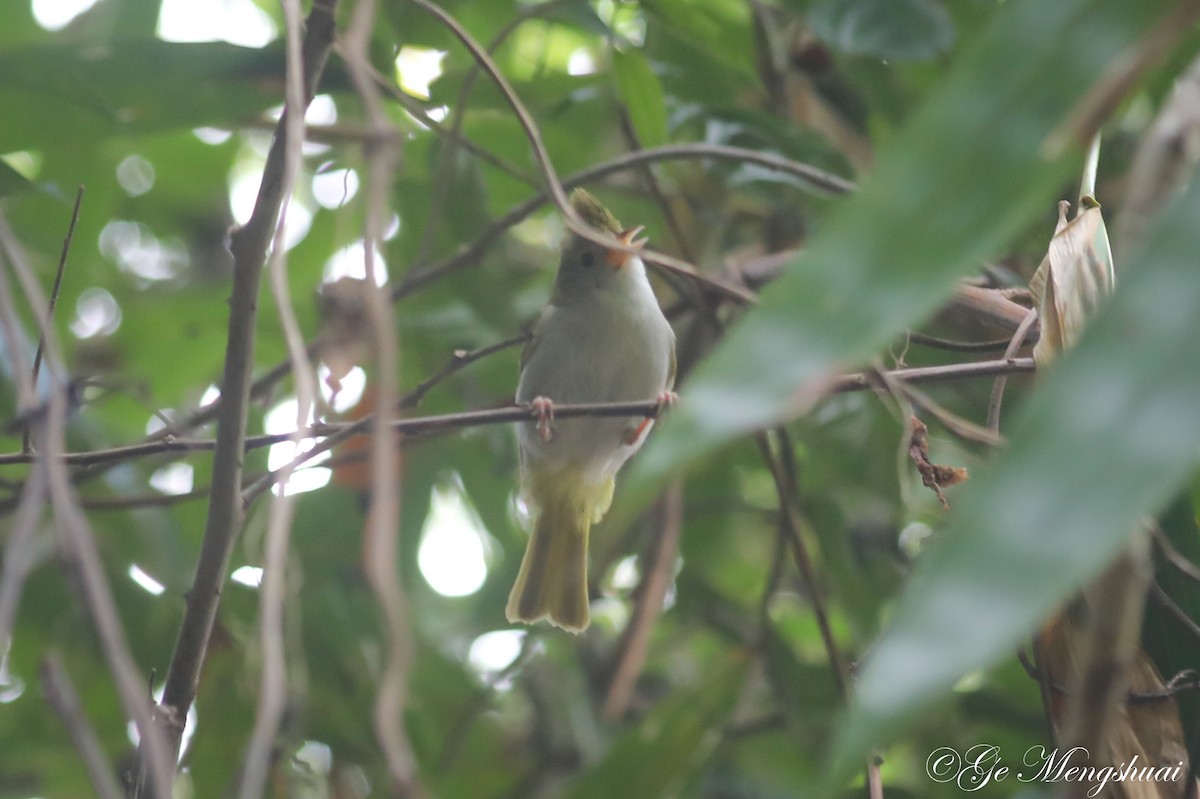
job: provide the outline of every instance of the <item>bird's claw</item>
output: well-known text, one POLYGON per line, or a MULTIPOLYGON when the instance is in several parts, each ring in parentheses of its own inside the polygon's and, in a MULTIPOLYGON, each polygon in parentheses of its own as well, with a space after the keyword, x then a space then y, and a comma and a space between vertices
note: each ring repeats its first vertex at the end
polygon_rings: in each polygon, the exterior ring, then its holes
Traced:
POLYGON ((530 404, 537 421, 536 429, 539 439, 544 443, 548 443, 553 436, 552 425, 554 417, 554 408, 552 400, 544 396, 534 397, 530 404))
POLYGON ((665 390, 657 394, 655 400, 658 408, 654 416, 645 418, 636 426, 627 430, 622 440, 625 445, 630 446, 636 445, 651 425, 655 419, 661 416, 666 409, 677 403, 679 399, 678 394, 672 391, 665 390))

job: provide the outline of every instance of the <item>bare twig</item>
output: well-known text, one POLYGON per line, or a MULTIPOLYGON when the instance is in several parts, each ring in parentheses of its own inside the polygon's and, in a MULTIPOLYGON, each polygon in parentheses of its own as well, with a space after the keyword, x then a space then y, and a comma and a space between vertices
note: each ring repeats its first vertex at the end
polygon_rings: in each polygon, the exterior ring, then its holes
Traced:
POLYGON ((798 504, 795 472, 793 456, 790 436, 783 427, 775 430, 776 447, 779 451, 778 456, 773 450, 769 433, 760 432, 756 438, 762 458, 773 478, 780 504, 779 522, 798 569, 808 591, 816 620, 837 687, 844 699, 849 700, 848 668, 833 634, 822 589, 815 567, 803 538, 798 504))
POLYGON ((1163 590, 1160 585, 1155 582, 1150 584, 1149 596, 1154 599, 1196 644, 1200 645, 1200 625, 1163 590))
POLYGON ((352 79, 376 140, 367 150, 366 209, 364 239, 366 276, 370 287, 367 293, 367 310, 374 341, 375 381, 377 426, 372 435, 371 460, 372 477, 370 506, 364 536, 364 568, 385 624, 386 656, 374 707, 374 727, 391 779, 394 796, 423 798, 425 792, 417 776, 415 759, 405 726, 409 671, 413 650, 407 598, 397 569, 400 506, 398 490, 397 435, 391 424, 397 404, 397 376, 399 353, 393 309, 384 283, 375 281, 374 256, 377 245, 382 243, 388 195, 399 156, 398 141, 370 77, 368 52, 376 11, 376 0, 359 0, 346 37, 345 52, 352 79))
MULTIPOLYGON (((570 189, 643 164, 662 161, 708 159, 750 163, 797 177, 817 190, 833 194, 842 194, 853 190, 853 184, 809 165, 772 154, 737 147, 696 143, 671 145, 622 155, 574 174, 563 181, 563 189, 570 189)), ((482 256, 510 229, 550 202, 549 194, 543 192, 512 209, 452 256, 432 264, 414 267, 392 290, 392 299, 397 302, 434 282, 469 266, 478 264, 482 256)), ((146 443, 177 436, 216 419, 224 403, 224 393, 217 399, 164 429, 146 437, 146 443)), ((283 360, 255 379, 250 390, 251 398, 260 398, 268 394, 278 382, 290 373, 290 361, 283 360)), ((985 316, 1003 316, 1003 312, 995 310, 995 304, 1008 301, 992 299, 985 290, 975 290, 983 293, 976 299, 985 316)), ((318 350, 319 345, 313 342, 308 349, 310 357, 318 350)))
MULTIPOLYGON (((263 658, 255 722, 242 769, 239 792, 240 799, 254 799, 262 795, 269 767, 272 747, 286 706, 288 683, 283 626, 287 559, 294 509, 294 499, 284 489, 272 501, 265 538, 264 571, 260 594, 259 632, 263 658)), ((282 0, 286 30, 286 109, 295 109, 280 120, 285 126, 284 166, 280 208, 269 261, 270 284, 280 318, 295 381, 297 404, 296 429, 300 430, 310 421, 317 394, 316 378, 290 296, 287 280, 285 234, 290 199, 301 165, 305 115, 299 111, 306 106, 302 58, 301 11, 298 0, 282 0)), ((286 468, 281 475, 281 484, 285 485, 290 473, 286 468)), ((298 431, 294 443, 300 440, 298 431)))
MULTIPOLYGON (((964 284, 960 284, 955 290, 952 302, 954 306, 962 309, 976 318, 993 323, 1006 330, 1015 331, 1029 311, 1029 305, 1015 302, 1011 291, 983 288, 964 284)), ((1028 343, 1034 343, 1040 334, 1040 327, 1034 327, 1026 336, 1028 343)))
POLYGON ((123 794, 101 744, 87 717, 79 697, 57 653, 51 653, 41 661, 40 674, 43 693, 51 706, 61 719, 88 773, 92 787, 100 799, 121 799, 123 794))
MULTIPOLYGON (((950 382, 989 377, 1004 373, 1027 373, 1035 370, 1032 358, 1010 359, 902 369, 882 373, 895 376, 909 385, 950 382)), ((506 407, 495 409, 433 416, 396 419, 391 426, 398 432, 407 436, 472 426, 527 421, 532 412, 523 407, 506 407)), ((217 442, 209 439, 175 439, 148 442, 101 450, 61 454, 58 459, 73 465, 89 465, 116 462, 167 452, 213 451, 217 442)), ((582 416, 653 416, 657 411, 657 404, 648 402, 601 403, 555 406, 555 418, 570 418, 582 416)), ((310 458, 349 437, 369 431, 374 423, 372 417, 353 423, 319 423, 306 429, 304 437, 339 437, 328 447, 308 451, 310 458)), ((844 393, 866 390, 876 386, 878 372, 862 372, 836 376, 825 388, 830 393, 844 393)), ((294 433, 257 435, 245 438, 245 449, 249 451, 289 440, 294 433)), ((24 453, 0 454, 0 466, 30 463, 34 457, 24 453)))
MULTIPOLYGON (((3 337, 5 351, 12 360, 12 369, 17 390, 17 414, 19 419, 26 420, 36 413, 38 403, 36 390, 27 361, 26 348, 27 343, 13 299, 7 275, 0 272, 0 333, 3 337)), ((12 252, 4 252, 10 261, 16 261, 16 254, 12 252)))
POLYGON ((531 338, 532 333, 527 331, 497 343, 469 351, 458 350, 454 352, 451 360, 438 371, 424 381, 400 400, 399 407, 405 409, 416 407, 430 390, 450 376, 476 361, 493 354, 526 342, 531 338))
MULTIPOLYGON (((135 784, 153 786, 155 797, 169 797, 173 775, 173 762, 153 712, 135 661, 132 656, 91 527, 80 508, 61 455, 65 446, 65 432, 68 407, 68 383, 54 329, 45 317, 38 315, 39 334, 46 340, 45 361, 50 378, 49 402, 44 415, 33 427, 35 448, 44 454, 48 491, 64 555, 77 577, 103 653, 125 713, 135 724, 145 749, 145 770, 135 784)), ((0 214, 0 244, 31 308, 48 307, 48 301, 5 218, 0 214)), ((29 374, 18 376, 28 381, 29 374)))
POLYGON ((552 163, 538 127, 533 118, 485 48, 481 47, 456 19, 439 6, 429 0, 410 0, 416 5, 435 17, 465 46, 477 63, 489 76, 498 87, 516 116, 530 143, 534 157, 542 173, 546 188, 559 211, 572 229, 581 234, 590 229, 573 211, 552 163))
MULTIPOLYGON (((851 700, 849 667, 833 634, 823 593, 812 558, 802 535, 798 495, 798 477, 793 445, 786 428, 780 427, 774 431, 778 456, 773 450, 768 432, 760 432, 756 438, 763 461, 772 475, 780 505, 780 528, 792 552, 793 558, 809 592, 809 597, 827 655, 839 692, 848 704, 851 700)), ((880 799, 883 795, 878 760, 872 754, 866 765, 866 777, 871 799, 880 799)))
POLYGON ((1153 538, 1160 551, 1170 564, 1183 575, 1196 582, 1200 582, 1200 567, 1178 550, 1157 523, 1151 526, 1153 538))
MULTIPOLYGON (((987 411, 986 422, 987 429, 995 434, 999 435, 1000 413, 1003 397, 1007 381, 1007 376, 1002 374, 996 377, 991 394, 987 411)), ((1014 358, 1024 343, 1028 333, 1038 319, 1038 313, 1036 309, 1030 309, 1015 331, 1003 356, 1009 359, 1014 358)))
POLYGON ((0 660, 7 648, 25 580, 36 556, 38 523, 42 516, 46 499, 46 466, 43 460, 33 464, 17 505, 16 514, 4 545, 2 568, 0 572, 0 660))
POLYGON ((754 302, 754 296, 745 290, 699 274, 691 265, 670 256, 644 249, 637 249, 612 234, 599 231, 586 224, 569 204, 565 190, 552 163, 538 127, 518 96, 486 50, 478 44, 458 21, 430 0, 411 1, 434 16, 453 33, 469 51, 480 66, 496 84, 517 117, 529 141, 535 159, 542 173, 548 195, 562 216, 565 224, 575 234, 614 250, 621 250, 640 255, 644 261, 687 276, 710 287, 728 297, 747 302, 754 302))
POLYGON ((632 699, 635 687, 646 660, 652 629, 662 611, 663 603, 671 583, 683 524, 683 498, 682 483, 674 482, 665 492, 654 515, 656 523, 656 533, 652 538, 651 556, 644 564, 643 578, 637 593, 632 617, 617 646, 616 666, 608 688, 601 715, 605 720, 614 721, 623 717, 632 699))
MULTIPOLYGON (((418 251, 418 261, 425 261, 431 251, 441 216, 445 209, 451 183, 449 178, 460 145, 464 143, 462 129, 465 121, 467 104, 481 71, 479 62, 474 60, 464 79, 454 105, 454 117, 450 127, 441 131, 445 138, 436 173, 438 177, 432 181, 432 191, 425 228, 418 251)), ((492 55, 507 38, 529 19, 545 14, 563 4, 566 0, 550 0, 523 9, 497 32, 487 44, 487 52, 492 55)))
POLYGON ((956 352, 983 352, 1004 351, 1009 344, 1012 338, 995 339, 986 341, 959 341, 942 338, 916 332, 908 332, 907 337, 910 342, 932 348, 956 352))
MULTIPOLYGON (((64 239, 54 281, 51 289, 46 316, 48 325, 52 320, 59 294, 67 260, 79 215, 85 188, 81 185, 78 189, 67 233, 64 239)), ((45 337, 40 335, 32 367, 32 381, 36 390, 45 343, 45 337)), ((23 449, 29 452, 31 443, 28 426, 23 434, 23 449)))
MULTIPOLYGON (((854 184, 805 164, 775 155, 736 147, 702 144, 679 144, 627 153, 568 177, 563 182, 563 189, 570 189, 643 164, 663 161, 704 159, 725 160, 753 164, 792 175, 806 182, 815 189, 833 194, 844 194, 853 190, 854 184)), ((508 230, 551 201, 550 195, 544 191, 501 216, 477 238, 454 255, 438 263, 410 271, 393 290, 393 300, 399 300, 428 284, 475 263, 508 230)), ((646 263, 655 263, 656 254, 643 250, 642 255, 646 263)))
MULTIPOLYGON (((209 511, 196 574, 164 690, 163 704, 182 717, 191 705, 213 627, 231 552, 242 519, 241 486, 241 464, 244 447, 258 292, 266 252, 277 223, 285 180, 289 109, 284 111, 269 153, 252 218, 230 238, 234 260, 234 274, 220 412, 214 458, 209 511)), ((303 48, 305 106, 312 99, 332 41, 337 0, 314 0, 307 24, 303 48)), ((177 752, 179 741, 177 736, 172 742, 177 752)))

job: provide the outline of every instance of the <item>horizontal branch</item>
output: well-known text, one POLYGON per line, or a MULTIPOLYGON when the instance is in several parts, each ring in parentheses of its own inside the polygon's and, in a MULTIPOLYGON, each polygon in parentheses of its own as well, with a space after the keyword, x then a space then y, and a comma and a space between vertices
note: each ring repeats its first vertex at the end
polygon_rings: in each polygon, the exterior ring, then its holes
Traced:
MULTIPOLYGON (((907 368, 882 372, 890 378, 913 384, 940 383, 1032 372, 1036 369, 1032 358, 1013 358, 939 366, 907 368)), ((477 426, 527 421, 534 418, 534 412, 527 406, 506 406, 498 408, 431 416, 396 419, 392 425, 397 432, 409 436, 477 426)), ((109 449, 64 454, 61 459, 71 465, 92 465, 169 452, 210 451, 216 443, 210 439, 169 439, 142 443, 109 449)), ((656 416, 660 408, 655 401, 555 405, 555 419, 586 417, 656 416)), ((867 372, 845 374, 834 378, 826 388, 826 393, 844 393, 869 389, 878 384, 878 373, 867 372)), ((357 433, 366 434, 370 429, 369 419, 353 422, 316 424, 304 431, 304 437, 323 438, 344 433, 354 427, 357 433)), ((248 436, 245 441, 246 452, 291 440, 294 432, 248 436)), ((30 463, 40 455, 20 452, 0 455, 0 466, 30 463)))

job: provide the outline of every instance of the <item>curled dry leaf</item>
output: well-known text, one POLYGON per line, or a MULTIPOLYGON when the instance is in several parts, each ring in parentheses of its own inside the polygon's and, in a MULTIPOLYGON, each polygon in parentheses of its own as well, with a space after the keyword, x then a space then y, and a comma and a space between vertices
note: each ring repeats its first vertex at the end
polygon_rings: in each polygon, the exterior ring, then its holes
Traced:
POLYGON ((1059 203, 1059 221, 1045 257, 1030 282, 1030 288, 1039 312, 1041 327, 1041 336, 1032 353, 1039 367, 1045 366, 1077 340, 1088 320, 1112 290, 1114 281, 1112 256, 1100 207, 1093 199, 1085 197, 1082 211, 1068 221, 1069 202, 1064 201, 1059 203))
POLYGON ((942 489, 966 481, 969 477, 967 470, 962 467, 952 467, 934 463, 930 460, 928 448, 928 433, 927 426, 915 417, 910 418, 909 454, 922 478, 923 485, 933 490, 944 509, 950 509, 942 489))

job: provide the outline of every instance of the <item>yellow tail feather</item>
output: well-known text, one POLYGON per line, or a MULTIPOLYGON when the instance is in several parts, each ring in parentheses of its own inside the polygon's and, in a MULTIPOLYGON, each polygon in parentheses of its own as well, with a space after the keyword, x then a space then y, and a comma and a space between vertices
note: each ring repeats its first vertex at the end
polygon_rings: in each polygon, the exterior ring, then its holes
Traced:
POLYGON ((533 623, 544 618, 562 629, 576 633, 585 629, 589 622, 587 583, 587 543, 591 524, 601 518, 611 502, 613 487, 611 478, 596 487, 583 484, 561 471, 552 474, 529 476, 528 495, 537 507, 534 527, 506 608, 506 617, 511 622, 533 623))

